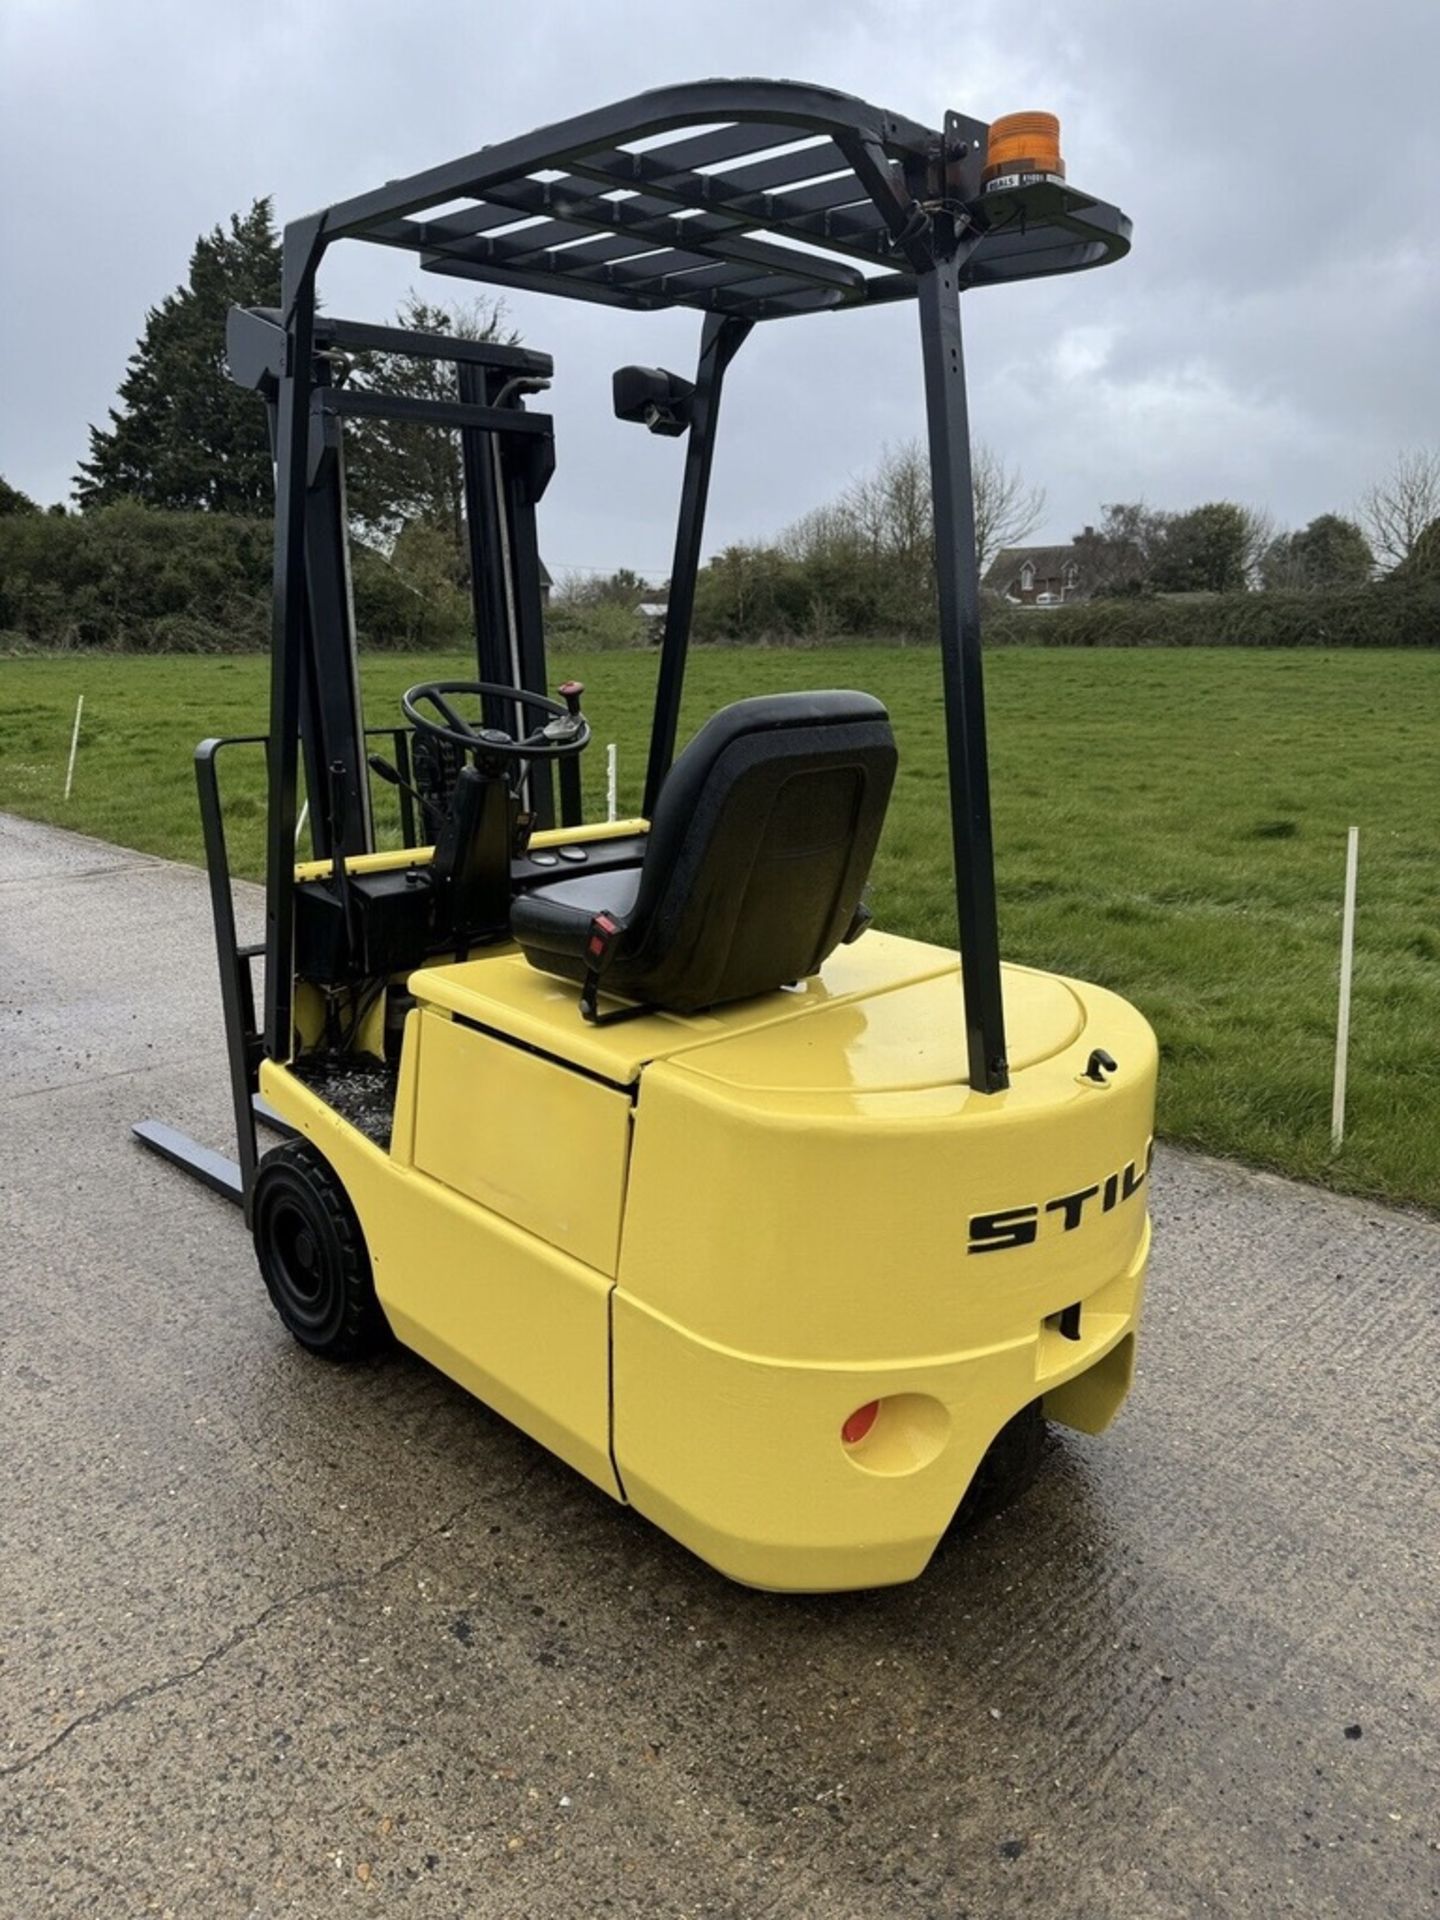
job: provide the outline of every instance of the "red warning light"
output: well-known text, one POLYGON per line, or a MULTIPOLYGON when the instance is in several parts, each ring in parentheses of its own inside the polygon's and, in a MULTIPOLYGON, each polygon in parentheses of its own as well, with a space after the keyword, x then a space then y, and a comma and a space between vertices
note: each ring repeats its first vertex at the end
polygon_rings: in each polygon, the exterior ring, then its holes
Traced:
POLYGON ((843 1424, 841 1431, 842 1442, 850 1446, 856 1445, 868 1435, 878 1415, 880 1402, 873 1400, 854 1410, 843 1424))

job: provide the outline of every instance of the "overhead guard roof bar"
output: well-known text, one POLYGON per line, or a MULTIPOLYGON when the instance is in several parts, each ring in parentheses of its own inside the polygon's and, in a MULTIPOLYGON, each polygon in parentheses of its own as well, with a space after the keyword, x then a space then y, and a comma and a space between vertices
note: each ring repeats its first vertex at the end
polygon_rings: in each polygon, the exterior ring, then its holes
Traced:
MULTIPOLYGON (((836 134, 841 128, 894 141, 897 151, 921 152, 934 136, 927 129, 841 92, 782 82, 717 80, 652 91, 488 148, 332 207, 326 217, 326 238, 363 237, 378 222, 463 198, 484 199, 490 187, 539 170, 561 170, 587 155, 689 128, 716 129, 714 150, 718 159, 767 151, 787 140, 836 134)), ((687 165, 707 165, 692 152, 687 165)))
MULTIPOLYGON (((919 258, 894 214, 947 200, 940 133, 853 97, 819 88, 769 81, 712 81, 650 93, 492 147, 336 206, 320 217, 325 243, 349 236, 416 252, 435 273, 639 309, 681 305, 756 320, 914 296, 919 258)), ((966 209, 979 243, 968 250, 961 273, 966 287, 1096 266, 1128 249, 1128 225, 1118 211, 1058 185, 1019 231, 985 230, 986 209, 977 199, 966 209)), ((972 151, 983 151, 985 123, 949 116, 972 151)))

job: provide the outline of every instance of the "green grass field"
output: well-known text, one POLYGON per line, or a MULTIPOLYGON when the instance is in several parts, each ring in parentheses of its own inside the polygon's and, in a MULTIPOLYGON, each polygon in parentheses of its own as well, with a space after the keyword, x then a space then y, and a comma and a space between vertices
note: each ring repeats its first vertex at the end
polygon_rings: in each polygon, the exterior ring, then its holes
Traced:
MULTIPOLYGON (((987 664, 1003 941, 1007 957, 1097 980, 1132 998, 1158 1028, 1162 1046, 1161 1127, 1166 1137, 1345 1189, 1440 1208, 1440 653, 1251 650, 996 651, 987 664), (1329 1151, 1329 1111, 1345 828, 1362 828, 1348 1136, 1338 1158, 1329 1151)), ((264 659, 103 657, 0 660, 0 807, 187 861, 201 858, 190 755, 200 736, 264 728, 264 659), (71 720, 79 691, 87 699, 74 795, 61 799, 71 720)), ((901 748, 901 772, 871 892, 879 924, 953 945, 939 671, 931 650, 697 651, 691 663, 686 725, 741 694, 820 684, 864 686, 889 702, 901 748)), ((655 658, 612 653, 555 660, 554 674, 583 678, 597 742, 619 742, 622 806, 638 804, 655 658)), ((259 755, 234 756, 228 790, 236 870, 259 875, 263 811, 259 755)), ((398 717, 398 692, 413 680, 471 671, 459 660, 370 656, 363 667, 371 723, 398 717)), ((585 774, 592 813, 603 800, 604 755, 597 745, 585 774)))

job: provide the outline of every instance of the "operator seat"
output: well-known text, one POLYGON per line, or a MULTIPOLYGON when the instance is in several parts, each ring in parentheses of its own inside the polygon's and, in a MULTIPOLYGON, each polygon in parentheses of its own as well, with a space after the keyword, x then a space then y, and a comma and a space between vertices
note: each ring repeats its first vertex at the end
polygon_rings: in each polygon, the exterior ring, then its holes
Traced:
POLYGON ((533 967, 583 984, 581 1011, 594 1020, 599 989, 649 1008, 685 1013, 769 991, 814 974, 841 940, 855 938, 869 921, 861 903, 898 759, 887 713, 881 702, 859 691, 822 691, 747 698, 726 707, 705 723, 669 771, 655 808, 643 863, 638 868, 556 881, 516 897, 511 910, 511 930, 533 967))

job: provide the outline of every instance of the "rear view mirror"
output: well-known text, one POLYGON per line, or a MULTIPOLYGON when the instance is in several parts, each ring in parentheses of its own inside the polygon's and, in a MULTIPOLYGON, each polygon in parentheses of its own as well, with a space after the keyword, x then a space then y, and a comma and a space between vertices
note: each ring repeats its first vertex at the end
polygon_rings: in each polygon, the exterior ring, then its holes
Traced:
POLYGON ((620 419, 644 424, 651 432, 672 436, 682 435, 690 425, 694 383, 664 369, 630 366, 616 370, 613 377, 613 399, 615 415, 620 419))

